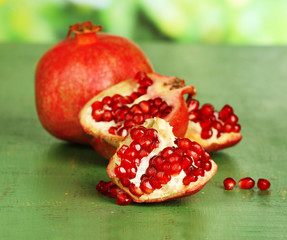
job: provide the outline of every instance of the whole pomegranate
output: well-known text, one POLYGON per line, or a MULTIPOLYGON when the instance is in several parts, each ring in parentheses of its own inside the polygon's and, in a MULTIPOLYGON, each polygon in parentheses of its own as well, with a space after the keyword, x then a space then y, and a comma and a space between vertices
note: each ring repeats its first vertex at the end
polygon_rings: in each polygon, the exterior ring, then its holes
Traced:
POLYGON ((153 72, 153 67, 141 49, 131 41, 125 38, 105 33, 101 33, 102 27, 93 25, 90 21, 80 24, 76 24, 70 27, 67 37, 47 51, 41 58, 38 63, 35 76, 35 84, 36 106, 39 118, 46 130, 56 137, 68 141, 85 144, 89 143, 89 139, 81 128, 78 118, 79 112, 86 102, 96 94, 109 87, 119 82, 135 75, 138 71, 153 72), (73 32, 75 36, 71 36, 73 32))

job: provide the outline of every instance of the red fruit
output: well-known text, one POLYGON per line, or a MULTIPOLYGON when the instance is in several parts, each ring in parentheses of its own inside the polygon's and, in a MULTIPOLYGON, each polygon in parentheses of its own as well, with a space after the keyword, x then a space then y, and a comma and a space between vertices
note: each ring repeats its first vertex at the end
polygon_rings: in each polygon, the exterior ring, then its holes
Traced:
MULTIPOLYGON (((176 138, 173 133, 170 125, 163 119, 157 117, 152 119, 147 119, 143 125, 138 127, 133 128, 131 132, 135 131, 139 128, 144 134, 138 139, 134 140, 130 134, 121 142, 116 154, 110 160, 107 170, 108 175, 117 186, 125 192, 136 202, 158 202, 190 195, 199 191, 211 178, 217 170, 217 165, 210 159, 210 155, 202 149, 200 145, 188 139, 180 138, 176 138), (129 150, 135 141, 140 144, 142 148, 148 148, 146 156, 142 157, 138 157, 138 164, 135 163, 135 158, 130 158, 128 155, 129 150), (135 167, 135 175, 131 176, 123 176, 117 169, 124 168, 127 173, 130 167, 125 164, 127 157, 131 161, 131 165, 135 167), (139 141, 149 136, 151 128, 154 133, 154 138, 150 138, 152 143, 147 147, 145 140, 139 141), (189 154, 192 150, 197 153, 197 160, 193 159, 189 154), (125 184, 128 177, 129 184, 125 184), (159 142, 155 146, 153 142, 159 142)), ((139 156, 140 149, 136 155, 139 156)))
POLYGON ((36 71, 35 80, 36 105, 39 118, 46 130, 56 137, 61 139, 78 143, 88 143, 89 139, 82 129, 79 122, 78 117, 79 112, 86 102, 96 94, 113 85, 121 81, 133 76, 139 71, 152 72, 153 69, 148 59, 138 46, 131 41, 122 37, 100 32, 103 28, 100 26, 94 26, 90 21, 82 24, 76 24, 70 27, 67 38, 58 43, 46 52, 41 58, 38 63, 36 71), (71 37, 72 33, 74 33, 75 37, 71 37))
POLYGON ((223 181, 224 187, 226 190, 232 190, 236 184, 235 180, 232 178, 229 177, 227 178, 223 181))
POLYGON ((189 125, 185 137, 194 140, 204 147, 207 152, 213 152, 225 148, 230 147, 238 143, 242 139, 242 135, 239 133, 241 128, 238 122, 238 117, 233 113, 233 109, 230 105, 225 105, 220 112, 214 111, 212 104, 204 104, 200 109, 199 102, 190 95, 187 100, 187 105, 189 112, 189 125))
POLYGON ((111 196, 109 197, 116 198, 117 200, 118 205, 127 205, 131 203, 132 201, 128 194, 127 194, 123 191, 116 185, 111 181, 107 182, 101 181, 97 184, 96 188, 101 194, 111 196))
POLYGON ((80 114, 80 121, 83 128, 88 134, 94 137, 94 148, 104 157, 108 159, 114 154, 121 141, 131 132, 131 136, 134 140, 138 141, 142 148, 142 152, 138 154, 142 156, 152 147, 154 147, 159 143, 152 140, 156 137, 156 133, 151 130, 143 139, 141 128, 131 130, 134 126, 143 124, 146 119, 157 117, 162 118, 169 122, 173 129, 173 133, 178 137, 183 137, 188 127, 188 112, 183 95, 186 94, 194 95, 195 91, 194 86, 185 86, 184 80, 179 79, 176 77, 169 77, 154 73, 147 74, 140 71, 133 79, 129 79, 113 86, 105 90, 90 100, 85 106, 80 114), (145 88, 145 93, 139 93, 139 88, 145 88), (111 101, 106 101, 106 99, 111 99, 111 101), (117 96, 117 100, 113 99, 117 96), (110 112, 107 116, 106 112, 110 112))
POLYGON ((243 189, 250 189, 254 187, 255 183, 255 182, 252 178, 248 177, 244 178, 243 178, 238 181, 238 186, 243 189))
POLYGON ((265 190, 269 189, 271 184, 270 183, 267 179, 259 179, 257 183, 257 187, 261 190, 265 190))

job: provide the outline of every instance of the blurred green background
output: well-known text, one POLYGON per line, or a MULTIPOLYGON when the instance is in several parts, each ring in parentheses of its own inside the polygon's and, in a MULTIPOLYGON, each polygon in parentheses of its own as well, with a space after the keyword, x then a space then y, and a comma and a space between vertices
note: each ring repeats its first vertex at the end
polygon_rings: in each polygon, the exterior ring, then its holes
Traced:
POLYGON ((136 41, 149 41, 162 40, 180 42, 216 44, 264 45, 287 44, 287 0, 175 0, 50 0, 0 0, 0 42, 40 42, 44 43, 55 42, 65 37, 69 26, 78 22, 89 21, 103 26, 105 31, 124 36, 136 41))

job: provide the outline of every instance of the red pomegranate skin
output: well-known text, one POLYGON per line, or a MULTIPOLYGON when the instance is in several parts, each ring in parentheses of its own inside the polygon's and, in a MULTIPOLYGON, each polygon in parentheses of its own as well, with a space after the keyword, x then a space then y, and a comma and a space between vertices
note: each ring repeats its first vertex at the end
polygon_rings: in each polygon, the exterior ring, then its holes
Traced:
POLYGON ((74 32, 75 36, 71 37, 69 33, 67 38, 55 45, 44 54, 39 61, 36 69, 35 78, 35 93, 37 113, 42 124, 47 131, 56 137, 60 139, 83 144, 88 144, 90 139, 84 132, 79 124, 78 115, 81 109, 88 100, 101 91, 121 81, 134 76, 138 71, 153 72, 153 67, 144 53, 137 45, 128 39, 118 36, 106 33, 96 32, 74 32))

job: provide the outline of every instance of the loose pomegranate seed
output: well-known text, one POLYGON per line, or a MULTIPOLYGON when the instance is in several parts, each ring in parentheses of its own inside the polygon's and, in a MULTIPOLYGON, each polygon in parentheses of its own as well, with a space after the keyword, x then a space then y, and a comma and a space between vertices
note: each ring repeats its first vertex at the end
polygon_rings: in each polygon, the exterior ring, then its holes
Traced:
POLYGON ((265 190, 269 189, 271 184, 270 183, 267 179, 259 179, 257 183, 257 187, 261 190, 265 190))
POLYGON ((236 184, 236 182, 233 178, 229 177, 227 178, 223 181, 224 187, 226 190, 232 190, 236 184))
POLYGON ((243 178, 238 181, 238 186, 243 189, 250 189, 254 187, 255 183, 255 182, 252 178, 248 177, 244 178, 243 178))
POLYGON ((118 205, 129 205, 132 201, 132 199, 126 194, 122 191, 119 191, 117 194, 117 201, 118 205))

